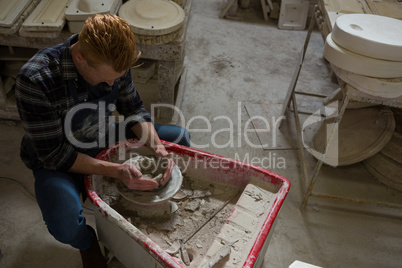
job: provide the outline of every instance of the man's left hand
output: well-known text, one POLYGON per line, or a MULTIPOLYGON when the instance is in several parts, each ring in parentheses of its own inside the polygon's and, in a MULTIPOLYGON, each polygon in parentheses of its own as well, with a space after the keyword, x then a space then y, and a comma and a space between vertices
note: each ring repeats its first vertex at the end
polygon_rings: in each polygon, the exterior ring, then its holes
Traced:
POLYGON ((160 181, 160 185, 164 186, 169 180, 172 174, 173 168, 175 164, 173 160, 174 159, 168 158, 167 161, 167 166, 162 178, 160 181))
POLYGON ((163 186, 168 182, 170 178, 175 164, 172 158, 171 159, 172 154, 169 154, 166 149, 163 145, 159 145, 154 151, 157 158, 158 157, 167 158, 167 164, 166 169, 164 173, 163 177, 160 181, 160 184, 163 186))

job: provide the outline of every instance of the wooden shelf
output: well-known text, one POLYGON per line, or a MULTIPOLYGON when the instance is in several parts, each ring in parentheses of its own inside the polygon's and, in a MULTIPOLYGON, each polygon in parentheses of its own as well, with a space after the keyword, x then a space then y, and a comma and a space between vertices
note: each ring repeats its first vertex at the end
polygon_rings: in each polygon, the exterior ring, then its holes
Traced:
POLYGON ((0 61, 26 61, 30 59, 38 50, 38 49, 33 48, 29 48, 13 47, 0 46, 0 61))
MULTIPOLYGON (((185 44, 186 35, 192 0, 186 0, 183 8, 185 13, 184 28, 181 35, 171 42, 163 44, 149 45, 137 44, 137 49, 142 52, 141 58, 159 61, 156 66, 158 69, 158 103, 166 103, 171 105, 175 105, 175 88, 176 84, 179 79, 175 70, 182 62, 184 58, 185 44)), ((68 26, 65 26, 58 37, 54 38, 34 37, 22 37, 17 33, 10 35, 0 34, 0 61, 25 61, 31 58, 37 50, 65 42, 65 40, 73 34, 68 31, 68 26)), ((15 104, 11 103, 9 105, 2 88, 0 96, 0 118, 11 118, 19 119, 15 104)), ((164 110, 158 113, 166 119, 172 117, 173 111, 161 109, 164 110)))

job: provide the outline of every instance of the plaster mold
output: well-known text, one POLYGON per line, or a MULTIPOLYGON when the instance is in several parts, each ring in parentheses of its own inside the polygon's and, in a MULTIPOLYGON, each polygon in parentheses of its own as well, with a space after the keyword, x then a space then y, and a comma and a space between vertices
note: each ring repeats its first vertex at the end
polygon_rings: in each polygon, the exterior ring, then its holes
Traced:
POLYGON ((28 31, 24 29, 21 27, 18 32, 19 32, 19 35, 23 37, 28 37, 45 38, 57 38, 60 34, 61 31, 28 31))
POLYGON ((32 1, 33 0, 16 0, 12 1, 8 0, 0 0, 0 27, 10 27, 16 22, 19 17, 29 5, 32 1))
POLYGON ((119 9, 122 4, 122 0, 115 0, 111 1, 105 0, 72 0, 65 12, 65 17, 68 22, 69 31, 73 33, 78 33, 80 32, 85 21, 89 17, 96 14, 117 14, 119 9))
POLYGON ((173 1, 159 0, 131 0, 122 5, 119 11, 119 15, 129 23, 134 33, 142 35, 150 35, 152 36, 165 35, 176 31, 183 27, 185 15, 183 8, 174 2, 173 1))
MULTIPOLYGON (((22 25, 21 28, 23 33, 28 32, 59 32, 61 31, 65 24, 65 20, 64 13, 70 1, 71 0, 60 0, 56 1, 48 0, 42 0, 35 9, 25 21, 22 25)), ((32 36, 38 36, 34 34, 36 33, 32 33, 32 36)))
POLYGON ((333 41, 332 37, 332 33, 327 35, 323 53, 325 58, 331 63, 336 66, 347 71, 366 76, 381 78, 391 78, 402 77, 402 62, 397 61, 393 61, 381 60, 369 57, 364 56, 350 51, 338 45, 333 41))
POLYGON ((9 27, 0 27, 0 34, 5 35, 12 35, 16 33, 17 33, 24 21, 31 13, 33 11, 40 1, 41 0, 32 0, 31 2, 26 8, 18 17, 14 23, 9 27))
POLYGON ((369 14, 346 14, 341 16, 336 21, 332 33, 332 38, 335 43, 344 48, 352 52, 366 56, 384 60, 395 61, 402 61, 402 38, 401 34, 402 25, 402 21, 387 17, 369 14))
POLYGON ((323 0, 326 10, 344 14, 357 13, 363 13, 364 11, 363 7, 360 2, 359 0, 323 0))
POLYGON ((396 98, 402 95, 402 78, 395 78, 385 79, 369 77, 360 75, 344 70, 332 65, 332 69, 339 78, 348 84, 352 86, 361 91, 374 96, 378 96, 386 98, 396 98))
POLYGON ((305 28, 306 24, 309 7, 309 1, 282 0, 281 4, 280 13, 278 24, 278 28, 281 29, 303 30, 305 28))

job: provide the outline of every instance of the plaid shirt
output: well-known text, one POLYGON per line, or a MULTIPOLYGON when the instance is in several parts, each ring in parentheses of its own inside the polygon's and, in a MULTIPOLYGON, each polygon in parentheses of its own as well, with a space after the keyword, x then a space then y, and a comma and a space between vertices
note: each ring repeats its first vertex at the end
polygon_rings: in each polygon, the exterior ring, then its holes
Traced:
MULTIPOLYGON (((78 35, 73 35, 62 44, 42 49, 25 64, 18 73, 16 84, 16 101, 22 124, 26 132, 21 143, 21 158, 29 168, 34 169, 43 167, 52 170, 68 170, 73 164, 77 156, 77 152, 73 145, 69 143, 63 130, 64 120, 66 114, 75 104, 68 88, 68 80, 73 79, 77 82, 78 76, 71 54, 70 46, 78 40, 78 35)), ((134 120, 130 121, 130 126, 140 122, 151 122, 150 114, 144 107, 141 99, 134 87, 131 77, 131 73, 129 69, 123 76, 115 80, 114 85, 120 91, 116 106, 118 112, 126 117, 133 116, 134 120)), ((88 89, 84 87, 77 87, 78 103, 86 102, 88 98, 88 89)))

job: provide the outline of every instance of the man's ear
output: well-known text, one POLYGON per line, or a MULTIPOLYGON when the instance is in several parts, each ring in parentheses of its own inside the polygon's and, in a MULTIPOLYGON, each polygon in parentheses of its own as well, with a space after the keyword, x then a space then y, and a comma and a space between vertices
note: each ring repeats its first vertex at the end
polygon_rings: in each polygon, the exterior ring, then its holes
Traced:
POLYGON ((85 57, 84 57, 80 51, 77 51, 76 55, 76 59, 81 63, 86 61, 85 57))

